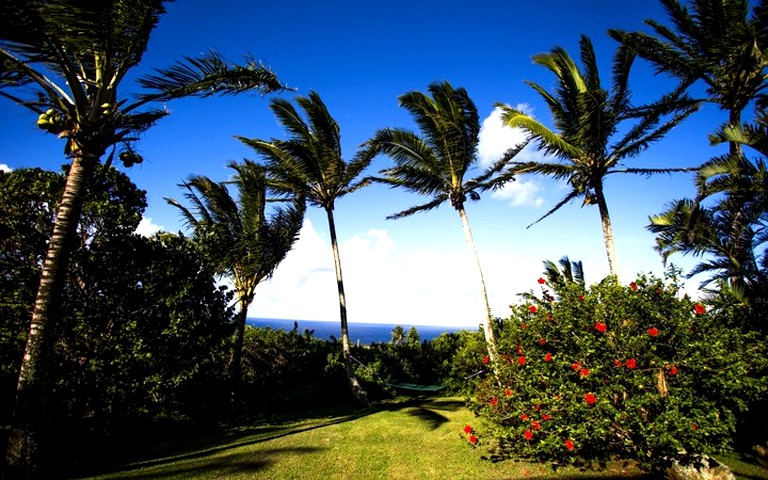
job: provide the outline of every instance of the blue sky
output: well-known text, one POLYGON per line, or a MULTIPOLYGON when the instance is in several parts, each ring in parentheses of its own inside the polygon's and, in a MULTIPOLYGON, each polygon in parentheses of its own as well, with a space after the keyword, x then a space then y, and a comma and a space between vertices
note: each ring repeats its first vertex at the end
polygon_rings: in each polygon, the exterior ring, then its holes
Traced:
MULTIPOLYGON (((207 0, 185 0, 169 4, 136 75, 169 65, 181 56, 195 56, 214 47, 235 62, 248 52, 272 68, 283 82, 298 90, 285 98, 317 90, 340 125, 345 158, 352 158, 357 147, 381 127, 413 127, 409 115, 397 105, 397 96, 412 90, 424 91, 431 82, 446 80, 469 91, 484 123, 480 159, 490 161, 520 134, 500 126, 493 112, 496 101, 524 107, 547 125, 551 122, 546 106, 523 80, 533 80, 549 89, 553 79, 547 70, 532 63, 531 56, 561 45, 577 59, 579 35, 588 34, 595 45, 604 83, 610 84, 610 66, 616 43, 605 34, 608 27, 630 30, 645 29, 642 19, 666 20, 661 6, 654 0, 627 2, 613 0, 487 1, 476 2, 444 1, 411 2, 309 1, 251 2, 220 0, 213 10, 207 0)), ((477 282, 458 216, 449 206, 396 221, 384 220, 387 215, 423 202, 424 198, 376 185, 341 199, 335 211, 345 278, 350 321, 413 324, 477 325, 483 318, 477 282)), ((588 282, 598 282, 608 271, 598 211, 574 202, 535 226, 525 228, 564 196, 564 186, 541 178, 523 176, 507 188, 467 205, 494 315, 504 317, 520 292, 536 288, 544 259, 557 260, 564 255, 583 261, 588 282)), ((182 227, 177 213, 162 197, 183 197, 177 184, 193 172, 224 181, 231 173, 226 163, 254 156, 233 135, 265 139, 284 136, 268 107, 270 97, 246 96, 185 100, 168 103, 171 115, 145 134, 137 145, 146 162, 127 171, 137 185, 149 193, 143 231, 159 228, 176 232, 182 227)), ((259 287, 249 316, 317 320, 338 320, 338 305, 325 213, 311 208, 299 241, 270 281, 259 287)), ((690 175, 680 174, 650 178, 614 176, 606 181, 606 194, 611 212, 622 282, 630 282, 638 272, 663 273, 660 257, 653 251, 654 238, 645 228, 649 215, 660 212, 667 201, 694 194, 690 175)), ((0 164, 9 168, 34 167, 56 169, 65 162, 60 141, 36 128, 34 114, 3 99, 0 104, 0 164)), ((724 118, 723 113, 708 105, 627 166, 672 167, 697 165, 721 151, 708 145, 707 136, 724 118)), ((631 80, 635 104, 655 99, 673 84, 638 59, 631 80)), ((376 158, 368 173, 373 174, 390 164, 386 157, 376 158)), ((689 269, 691 259, 673 258, 673 262, 689 269)), ((542 158, 534 149, 524 153, 526 159, 542 158)), ((125 82, 122 95, 138 91, 125 82)))

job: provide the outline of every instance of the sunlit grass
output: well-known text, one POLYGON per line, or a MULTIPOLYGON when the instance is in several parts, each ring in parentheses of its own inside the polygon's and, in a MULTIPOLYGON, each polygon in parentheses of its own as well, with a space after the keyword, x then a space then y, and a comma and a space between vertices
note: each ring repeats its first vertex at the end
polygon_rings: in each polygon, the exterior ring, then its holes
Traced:
POLYGON ((459 398, 437 398, 429 400, 418 400, 393 402, 363 410, 338 410, 305 417, 264 420, 226 430, 215 436, 185 440, 162 446, 152 459, 120 467, 109 474, 90 478, 109 479, 324 479, 417 479, 616 478, 642 478, 641 472, 616 466, 601 472, 582 472, 572 469, 559 469, 556 473, 549 466, 511 462, 494 463, 482 459, 480 453, 469 446, 462 431, 465 425, 473 423, 473 417, 459 398))

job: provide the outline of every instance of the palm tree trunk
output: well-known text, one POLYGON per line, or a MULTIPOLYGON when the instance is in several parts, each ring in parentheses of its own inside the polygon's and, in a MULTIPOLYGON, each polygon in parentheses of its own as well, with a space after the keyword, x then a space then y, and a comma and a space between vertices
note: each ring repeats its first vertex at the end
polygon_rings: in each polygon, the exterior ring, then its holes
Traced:
POLYGON ((251 302, 247 297, 238 297, 239 309, 237 317, 237 322, 228 367, 228 377, 230 384, 230 406, 235 409, 239 395, 242 372, 242 353, 244 341, 244 333, 246 324, 248 307, 251 302))
POLYGON ((489 358, 494 366, 497 359, 497 348, 495 336, 492 323, 492 315, 479 257, 475 246, 468 218, 465 210, 462 206, 457 209, 461 219, 467 245, 474 258, 481 289, 481 295, 485 311, 485 319, 482 324, 489 358))
POLYGON ((342 348, 342 353, 347 374, 348 381, 354 397, 357 401, 364 404, 368 404, 367 393, 361 385, 355 374, 350 348, 348 328, 346 302, 343 282, 342 271, 332 207, 326 209, 333 252, 339 299, 341 328, 342 348))
POLYGON ((610 275, 614 276, 618 278, 618 264, 615 251, 615 246, 611 223, 606 201, 604 195, 602 183, 600 183, 594 188, 600 215, 609 267, 610 275))
POLYGON ((17 476, 31 478, 41 478, 45 476, 45 434, 43 430, 47 416, 48 364, 53 343, 49 331, 56 319, 56 311, 60 298, 72 244, 80 218, 88 183, 91 179, 98 158, 90 156, 80 155, 73 158, 67 177, 61 202, 58 208, 51 237, 43 266, 17 385, 12 424, 6 452, 6 466, 8 479, 17 476))

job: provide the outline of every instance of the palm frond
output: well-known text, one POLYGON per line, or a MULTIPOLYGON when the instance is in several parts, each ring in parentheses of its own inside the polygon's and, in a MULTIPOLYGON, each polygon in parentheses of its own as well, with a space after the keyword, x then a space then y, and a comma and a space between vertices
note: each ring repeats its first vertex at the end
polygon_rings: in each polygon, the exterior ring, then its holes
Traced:
POLYGON ((530 224, 525 228, 529 228, 543 220, 554 213, 566 204, 570 202, 575 198, 580 197, 578 196, 583 195, 575 190, 572 190, 552 208, 546 213, 530 224))
POLYGON ((502 120, 505 125, 511 127, 518 127, 524 129, 544 152, 548 154, 572 158, 578 158, 582 153, 580 149, 570 144, 559 135, 550 130, 542 124, 526 114, 507 105, 496 105, 502 109, 502 120))

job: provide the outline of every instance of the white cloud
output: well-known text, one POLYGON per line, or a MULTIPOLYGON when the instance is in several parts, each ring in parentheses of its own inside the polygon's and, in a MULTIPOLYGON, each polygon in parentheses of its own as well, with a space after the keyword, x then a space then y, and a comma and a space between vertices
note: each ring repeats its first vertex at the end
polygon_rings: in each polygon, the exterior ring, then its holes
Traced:
MULTIPOLYGON (((340 248, 349 322, 356 322, 453 325, 475 327, 483 317, 478 284, 471 259, 465 249, 458 252, 411 250, 404 252, 390 236, 387 230, 368 230, 341 241, 340 248)), ((296 320, 324 320, 339 321, 339 307, 332 253, 327 237, 320 236, 310 221, 306 219, 298 240, 291 251, 275 272, 272 278, 259 286, 249 312, 249 317, 284 318, 296 320)))
POLYGON ((540 185, 534 180, 525 181, 519 178, 515 181, 507 183, 500 189, 492 192, 492 198, 504 201, 508 201, 510 205, 515 207, 520 206, 529 206, 540 207, 543 203, 543 198, 538 194, 542 189, 540 185))
POLYGON ((148 237, 158 232, 158 231, 165 230, 165 227, 160 225, 155 225, 150 217, 143 217, 138 226, 136 230, 136 233, 143 236, 148 237))
POLYGON ((0 171, 9 172, 13 170, 8 166, 8 165, 0 163, 0 171))
MULTIPOLYGON (((503 125, 501 118, 502 111, 500 107, 496 107, 487 118, 483 120, 479 134, 478 154, 478 158, 481 164, 487 166, 500 158, 505 151, 518 145, 524 142, 526 137, 525 133, 520 128, 513 128, 503 125)), ((531 110, 527 104, 519 104, 514 107, 521 111, 531 110)))

